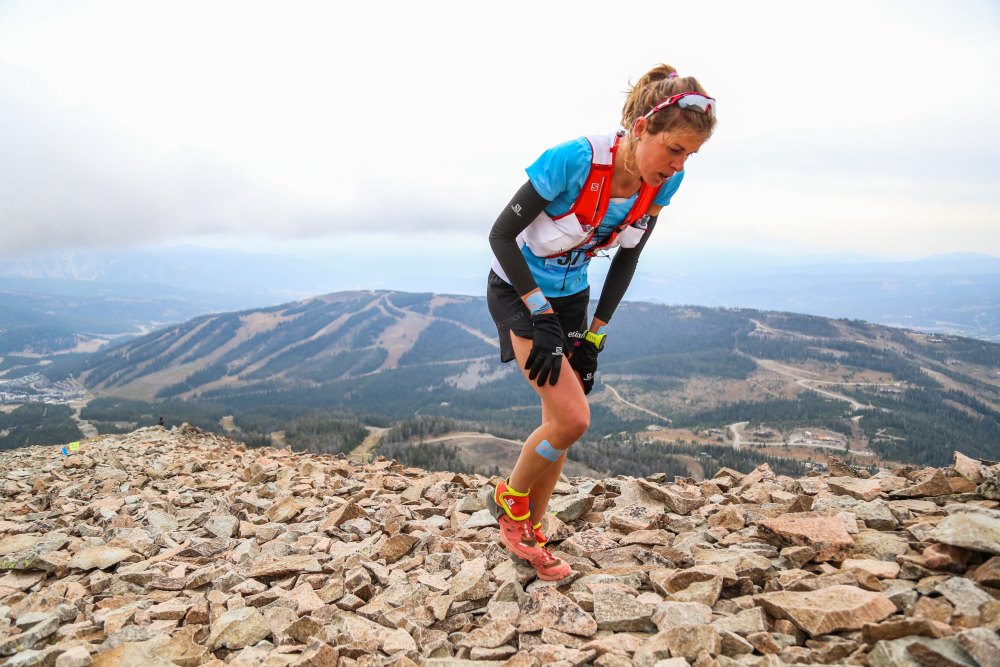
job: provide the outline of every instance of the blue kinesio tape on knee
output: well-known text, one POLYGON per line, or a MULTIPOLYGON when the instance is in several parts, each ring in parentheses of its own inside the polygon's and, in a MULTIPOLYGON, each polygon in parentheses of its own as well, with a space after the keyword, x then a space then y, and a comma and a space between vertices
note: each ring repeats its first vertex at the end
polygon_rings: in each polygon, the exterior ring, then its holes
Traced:
POLYGON ((546 459, 553 462, 557 461, 563 452, 555 448, 546 440, 542 440, 535 448, 535 452, 546 459))

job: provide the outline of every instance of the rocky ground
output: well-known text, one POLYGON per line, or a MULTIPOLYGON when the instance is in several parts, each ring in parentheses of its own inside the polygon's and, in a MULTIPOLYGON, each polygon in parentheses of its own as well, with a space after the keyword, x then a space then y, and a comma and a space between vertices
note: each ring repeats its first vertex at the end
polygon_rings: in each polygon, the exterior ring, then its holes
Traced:
POLYGON ((831 460, 831 476, 777 477, 764 465, 748 475, 725 469, 710 481, 618 478, 560 483, 546 524, 556 552, 573 563, 576 577, 556 584, 537 581, 531 569, 515 564, 497 544, 498 531, 479 494, 490 481, 481 476, 426 472, 383 460, 362 467, 339 458, 257 449, 187 427, 167 431, 157 427, 84 441, 79 453, 64 458, 56 445, 0 453, 0 658, 8 665, 102 666, 289 665, 635 665, 664 667, 810 664, 997 667, 1000 660, 1000 467, 958 456, 950 469, 902 469, 870 476, 831 460))

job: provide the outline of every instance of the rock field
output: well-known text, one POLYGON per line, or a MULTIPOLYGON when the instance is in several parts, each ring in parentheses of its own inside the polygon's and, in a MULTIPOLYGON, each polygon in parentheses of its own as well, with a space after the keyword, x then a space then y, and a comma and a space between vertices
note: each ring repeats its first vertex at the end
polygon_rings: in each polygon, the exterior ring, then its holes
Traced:
POLYGON ((545 524, 555 552, 572 563, 577 575, 558 584, 535 580, 533 569, 514 563, 498 544, 498 530, 480 495, 490 481, 483 476, 428 472, 381 460, 363 466, 335 457, 255 448, 186 426, 168 431, 158 427, 85 440, 77 453, 66 458, 57 445, 0 452, 0 660, 10 666, 109 667, 344 665, 571 665, 667 667, 809 664, 933 667, 1000 667, 1000 466, 957 455, 949 469, 904 468, 872 475, 830 459, 830 474, 793 479, 774 475, 765 464, 747 475, 724 469, 709 481, 617 478, 560 482, 545 524))

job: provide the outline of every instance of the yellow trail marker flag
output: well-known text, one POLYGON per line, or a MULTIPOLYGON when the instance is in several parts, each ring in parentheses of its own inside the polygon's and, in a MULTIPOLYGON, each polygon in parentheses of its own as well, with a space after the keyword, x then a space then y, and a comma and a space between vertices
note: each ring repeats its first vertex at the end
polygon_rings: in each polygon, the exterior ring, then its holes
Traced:
POLYGON ((61 448, 62 455, 67 455, 71 451, 76 451, 80 449, 80 441, 74 441, 65 446, 61 448))

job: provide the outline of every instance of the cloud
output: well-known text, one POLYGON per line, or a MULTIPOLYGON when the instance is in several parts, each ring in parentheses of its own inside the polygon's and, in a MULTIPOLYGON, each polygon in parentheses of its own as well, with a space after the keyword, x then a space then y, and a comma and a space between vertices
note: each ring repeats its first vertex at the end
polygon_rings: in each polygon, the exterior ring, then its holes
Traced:
POLYGON ((633 3, 630 18, 604 30, 605 5, 511 2, 502 8, 446 1, 429 8, 418 3, 342 4, 302 1, 285 7, 266 2, 80 2, 46 4, 8 2, 0 13, 0 255, 59 247, 127 245, 162 239, 252 235, 274 239, 320 239, 372 228, 406 237, 432 230, 481 236, 524 177, 523 168, 547 147, 567 138, 615 129, 626 82, 664 59, 699 77, 720 101, 720 130, 697 158, 668 216, 692 237, 711 229, 720 239, 770 238, 843 247, 901 243, 923 253, 944 246, 1000 253, 1000 205, 994 184, 1000 179, 1000 86, 992 69, 1000 59, 999 9, 988 0, 945 7, 932 2, 843 2, 833 6, 795 2, 633 3))

